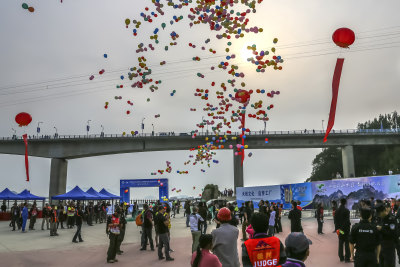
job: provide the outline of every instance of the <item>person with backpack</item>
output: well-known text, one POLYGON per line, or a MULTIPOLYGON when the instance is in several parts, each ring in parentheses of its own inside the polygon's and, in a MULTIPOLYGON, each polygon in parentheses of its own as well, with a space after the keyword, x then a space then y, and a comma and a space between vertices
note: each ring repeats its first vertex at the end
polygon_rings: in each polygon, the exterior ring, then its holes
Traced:
POLYGON ((268 230, 268 219, 265 214, 259 213, 255 213, 251 219, 251 224, 255 232, 253 238, 249 239, 242 244, 242 259, 243 267, 264 266, 263 261, 265 261, 268 266, 277 266, 281 265, 286 262, 286 255, 284 247, 281 241, 277 237, 271 236, 267 234, 268 230))
POLYGON ((192 254, 197 248, 198 244, 201 233, 200 228, 200 223, 204 221, 202 217, 198 214, 197 215, 198 209, 197 207, 193 207, 193 213, 189 215, 188 216, 190 223, 190 228, 192 236, 192 254))
POLYGON ((148 204, 144 204, 143 208, 144 208, 143 214, 142 215, 143 219, 142 232, 142 246, 140 250, 143 251, 147 249, 147 240, 149 240, 151 250, 154 251, 154 246, 152 236, 153 220, 153 216, 151 211, 149 208, 148 204))
POLYGON ((222 265, 217 256, 211 253, 210 251, 212 247, 213 238, 211 234, 204 234, 200 236, 199 241, 199 246, 197 247, 197 251, 195 251, 192 255, 191 266, 194 267, 222 267, 222 265))

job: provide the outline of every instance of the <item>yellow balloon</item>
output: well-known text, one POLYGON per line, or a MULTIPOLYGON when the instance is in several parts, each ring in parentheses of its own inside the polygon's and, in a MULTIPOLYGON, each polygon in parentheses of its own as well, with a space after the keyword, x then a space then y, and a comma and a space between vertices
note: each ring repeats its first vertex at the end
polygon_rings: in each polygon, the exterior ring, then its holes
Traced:
POLYGON ((126 132, 123 132, 122 135, 125 136, 126 134, 126 132))

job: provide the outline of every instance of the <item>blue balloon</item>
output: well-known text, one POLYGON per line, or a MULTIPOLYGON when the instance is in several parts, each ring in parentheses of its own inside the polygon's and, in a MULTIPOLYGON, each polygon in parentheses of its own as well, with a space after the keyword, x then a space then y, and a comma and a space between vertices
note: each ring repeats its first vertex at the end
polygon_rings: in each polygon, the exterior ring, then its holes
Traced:
POLYGON ((122 81, 124 78, 125 77, 121 75, 120 77, 122 81))
POLYGON ((109 56, 106 54, 104 54, 104 58, 107 58, 109 56))

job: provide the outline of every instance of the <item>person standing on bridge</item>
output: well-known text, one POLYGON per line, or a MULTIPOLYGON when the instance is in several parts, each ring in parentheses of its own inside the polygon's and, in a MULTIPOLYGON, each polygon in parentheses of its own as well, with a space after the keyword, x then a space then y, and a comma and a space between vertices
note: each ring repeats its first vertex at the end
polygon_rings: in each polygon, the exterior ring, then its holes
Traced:
POLYGON ((81 208, 81 207, 78 206, 76 210, 75 217, 75 222, 77 226, 77 230, 71 242, 78 243, 77 238, 79 239, 79 242, 83 242, 83 240, 81 236, 81 229, 83 221, 83 212, 81 208))
POLYGON ((27 203, 24 203, 23 205, 22 214, 21 212, 22 220, 22 232, 24 233, 26 232, 25 229, 28 218, 28 212, 27 203))
POLYGON ((46 203, 44 209, 43 207, 42 216, 42 221, 41 230, 44 230, 44 225, 46 221, 46 226, 48 231, 49 229, 49 223, 50 211, 49 213, 50 208, 48 203, 46 203))

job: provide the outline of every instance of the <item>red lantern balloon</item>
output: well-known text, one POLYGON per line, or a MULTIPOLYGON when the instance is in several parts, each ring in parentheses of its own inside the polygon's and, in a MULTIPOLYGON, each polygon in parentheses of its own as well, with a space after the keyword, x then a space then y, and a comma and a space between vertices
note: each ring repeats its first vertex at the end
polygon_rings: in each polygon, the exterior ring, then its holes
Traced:
POLYGON ((129 192, 127 188, 124 192, 127 193, 129 192))
POLYGON ((15 120, 20 127, 29 125, 31 123, 32 119, 31 115, 27 113, 23 112, 20 113, 15 116, 15 120))
POLYGON ((332 38, 333 42, 338 46, 343 48, 347 48, 354 43, 355 39, 355 34, 351 29, 345 28, 339 28, 333 33, 332 38))
POLYGON ((244 90, 238 90, 235 95, 236 100, 243 104, 244 103, 246 103, 250 97, 250 95, 248 91, 244 90))

